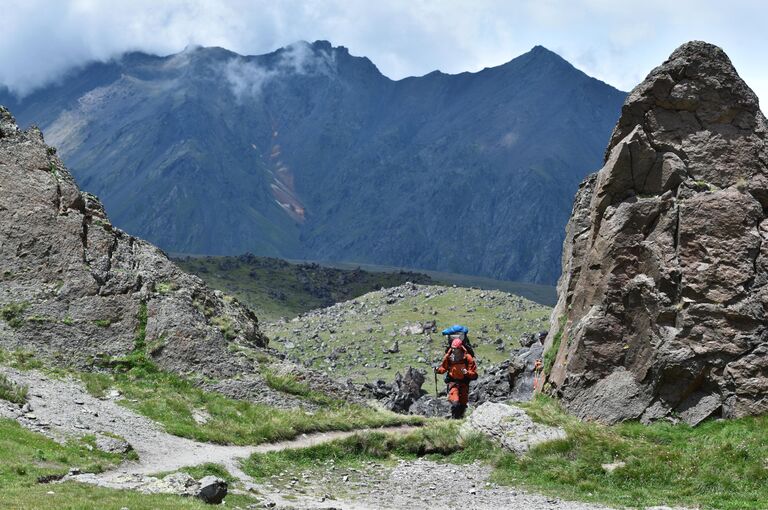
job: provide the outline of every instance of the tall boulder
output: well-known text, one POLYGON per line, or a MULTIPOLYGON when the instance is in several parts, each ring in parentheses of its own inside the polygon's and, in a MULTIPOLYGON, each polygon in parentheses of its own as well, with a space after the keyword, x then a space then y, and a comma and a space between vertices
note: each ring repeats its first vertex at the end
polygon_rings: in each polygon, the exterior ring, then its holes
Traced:
POLYGON ((137 349, 145 352, 162 368, 180 373, 193 373, 210 377, 222 377, 253 370, 253 362, 232 352, 241 347, 265 347, 268 339, 260 332, 255 315, 237 302, 207 288, 200 279, 182 272, 157 248, 113 227, 96 197, 80 191, 53 148, 46 146, 39 130, 20 131, 9 111, 0 106, 0 312, 0 349, 31 351, 54 362, 85 368, 104 363, 112 363, 137 349))
POLYGON ((755 95, 738 75, 724 51, 713 45, 695 40, 680 47, 629 94, 606 151, 604 166, 581 184, 566 231, 558 293, 546 346, 545 366, 550 387, 570 411, 581 417, 610 423, 633 419, 651 421, 674 415, 694 425, 709 416, 738 417, 768 412, 768 242, 768 176, 767 125, 755 95))

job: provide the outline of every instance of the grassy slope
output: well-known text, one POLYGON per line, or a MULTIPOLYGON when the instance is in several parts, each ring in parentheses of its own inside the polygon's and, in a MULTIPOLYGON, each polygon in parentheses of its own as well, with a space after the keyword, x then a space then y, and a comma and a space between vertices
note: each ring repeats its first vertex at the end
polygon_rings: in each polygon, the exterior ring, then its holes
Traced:
POLYGON ((382 379, 391 380, 395 373, 409 366, 425 368, 442 357, 444 346, 442 337, 439 333, 431 335, 431 343, 422 335, 401 336, 398 331, 405 325, 430 320, 437 320, 438 331, 457 322, 469 326, 479 365, 497 363, 509 357, 509 349, 519 347, 518 340, 521 334, 546 329, 550 312, 549 308, 506 293, 456 287, 417 286, 418 295, 410 296, 406 293, 395 303, 387 305, 387 291, 373 292, 332 308, 313 312, 292 321, 267 324, 263 326, 271 340, 271 346, 286 352, 292 357, 301 361, 314 360, 312 366, 336 377, 349 377, 358 382, 382 379), (398 339, 400 352, 396 354, 386 354, 382 351, 398 339), (506 345, 506 351, 497 351, 496 339, 501 339, 506 345), (336 351, 337 360, 331 359, 331 353, 336 351), (390 368, 381 368, 381 364, 386 361, 390 368), (319 331, 317 338, 313 338, 315 329, 319 331), (417 363, 419 357, 424 358, 425 362, 417 363))
POLYGON ((246 255, 239 257, 185 257, 174 260, 184 270, 200 277, 212 287, 233 295, 253 309, 261 320, 276 320, 282 317, 292 317, 312 309, 329 306, 338 301, 345 301, 380 288, 397 286, 409 281, 420 283, 431 283, 431 278, 419 273, 394 271, 389 273, 360 271, 353 268, 338 269, 320 266, 316 264, 294 264, 278 259, 246 255))
MULTIPOLYGON (((63 510, 119 509, 125 507, 135 510, 205 509, 210 507, 200 501, 169 495, 148 495, 135 492, 105 489, 87 485, 68 482, 63 484, 37 484, 36 479, 41 476, 66 474, 71 467, 76 467, 85 472, 99 472, 120 461, 121 456, 104 453, 88 447, 88 440, 61 445, 41 435, 24 429, 12 420, 0 419, 0 501, 0 508, 11 510, 38 510, 42 508, 52 508, 63 510)), ((229 506, 240 504, 244 507, 254 500, 238 496, 227 497, 229 506)))
MULTIPOLYGON (((113 387, 119 389, 124 397, 120 403, 162 424, 167 432, 196 440, 232 444, 252 444, 292 438, 304 433, 331 430, 342 430, 421 422, 420 418, 403 416, 344 403, 315 393, 302 383, 285 376, 266 378, 273 388, 325 406, 320 411, 284 410, 237 400, 201 390, 188 381, 178 376, 159 371, 150 363, 139 357, 132 360, 133 365, 124 372, 75 374, 82 378, 88 391, 95 396, 102 396, 113 387), (195 410, 204 410, 211 416, 207 423, 199 424, 192 418, 195 410)), ((103 453, 90 447, 90 439, 61 446, 41 435, 25 430, 13 421, 0 419, 0 509, 37 509, 47 507, 76 510, 94 509, 94 502, 98 502, 98 508, 164 509, 205 508, 204 504, 190 499, 167 495, 145 495, 128 491, 118 491, 71 483, 59 485, 40 485, 35 483, 38 476, 65 473, 73 466, 87 472, 99 472, 122 460, 120 456, 103 453)), ((68 370, 46 369, 31 353, 19 351, 9 352, 0 350, 0 362, 18 369, 41 369, 54 377, 73 375, 68 370)), ((215 466, 206 465, 184 470, 195 476, 219 473, 215 466)), ((227 499, 229 506, 240 504, 244 507, 254 502, 252 498, 231 495, 227 499)))

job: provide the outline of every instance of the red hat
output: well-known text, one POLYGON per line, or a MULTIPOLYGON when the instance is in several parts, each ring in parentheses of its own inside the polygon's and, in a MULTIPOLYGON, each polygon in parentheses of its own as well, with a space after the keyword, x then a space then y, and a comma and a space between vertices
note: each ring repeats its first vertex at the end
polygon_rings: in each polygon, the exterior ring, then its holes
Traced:
POLYGON ((459 348, 463 347, 463 343, 462 340, 457 338, 452 341, 451 347, 454 348, 459 348))

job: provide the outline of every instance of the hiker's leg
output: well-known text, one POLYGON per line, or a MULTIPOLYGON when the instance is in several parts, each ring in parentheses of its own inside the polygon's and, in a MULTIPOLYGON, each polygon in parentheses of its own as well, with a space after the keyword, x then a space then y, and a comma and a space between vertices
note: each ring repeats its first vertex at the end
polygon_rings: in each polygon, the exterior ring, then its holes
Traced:
POLYGON ((454 383, 449 384, 448 399, 451 404, 451 417, 455 419, 459 419, 460 397, 460 384, 454 383))
POLYGON ((459 383, 459 399, 458 401, 459 405, 458 414, 458 418, 463 418, 465 412, 467 408, 468 399, 469 391, 469 383, 459 383))

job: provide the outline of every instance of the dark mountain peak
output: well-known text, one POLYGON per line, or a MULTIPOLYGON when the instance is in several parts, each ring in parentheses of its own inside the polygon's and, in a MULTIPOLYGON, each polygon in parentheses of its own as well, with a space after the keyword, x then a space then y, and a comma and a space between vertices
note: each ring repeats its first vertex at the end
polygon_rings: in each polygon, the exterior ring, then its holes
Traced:
POLYGON ((545 47, 540 45, 536 45, 528 52, 517 58, 520 59, 524 59, 541 65, 545 64, 559 66, 570 69, 576 69, 572 64, 557 53, 548 49, 545 47))
POLYGON ((559 54, 556 53, 541 45, 535 45, 528 53, 531 55, 536 56, 540 58, 551 58, 556 57, 554 58, 562 59, 559 54))
MULTIPOLYGON (((317 40, 310 45, 316 50, 332 51, 334 48, 331 42, 326 40, 317 40)), ((299 41, 307 44, 311 44, 304 41, 299 41)))

